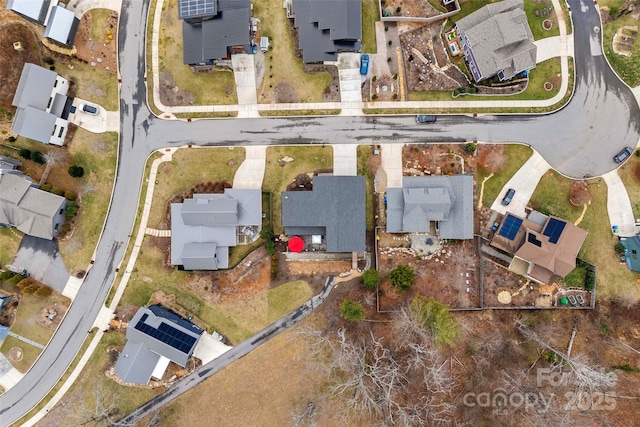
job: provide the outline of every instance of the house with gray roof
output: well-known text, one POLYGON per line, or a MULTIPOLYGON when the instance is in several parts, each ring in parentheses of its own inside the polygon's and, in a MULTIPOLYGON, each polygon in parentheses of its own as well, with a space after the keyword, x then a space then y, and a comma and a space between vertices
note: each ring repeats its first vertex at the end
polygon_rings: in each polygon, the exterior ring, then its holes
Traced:
POLYGON ((326 242, 326 251, 339 253, 356 252, 363 252, 366 248, 365 191, 365 176, 344 176, 320 175, 313 177, 313 191, 289 191, 281 193, 282 205, 282 222, 287 236, 311 236, 318 235, 323 236, 326 242))
POLYGON ((22 136, 44 143, 62 146, 68 129, 68 117, 73 99, 66 96, 69 88, 69 82, 54 72, 31 63, 25 63, 12 103, 17 108, 12 125, 12 131, 22 136))
POLYGON ((434 176, 404 177, 402 182, 403 188, 387 188, 387 232, 392 233, 427 232, 431 231, 431 224, 435 223, 439 237, 446 239, 472 239, 474 226, 473 177, 468 175, 457 175, 453 176, 434 176))
POLYGON ((215 270, 228 267, 229 247, 235 246, 240 242, 248 242, 255 238, 262 223, 262 194, 260 189, 228 189, 222 194, 195 194, 192 199, 186 199, 181 203, 172 203, 171 208, 171 264, 181 266, 186 270, 215 270))
POLYGON ((114 368, 116 372, 123 381, 129 383, 146 385, 151 378, 161 379, 169 363, 173 362, 181 366, 185 367, 194 350, 203 330, 174 312, 159 305, 140 308, 129 322, 126 333, 127 341, 114 368))
POLYGON ((36 188, 30 178, 16 171, 8 171, 0 170, 0 226, 7 226, 14 227, 28 235, 50 240, 56 236, 60 227, 63 223, 66 204, 65 198, 36 188))
POLYGON ((362 48, 362 0, 292 0, 289 13, 294 18, 294 27, 298 29, 298 46, 302 51, 304 63, 314 63, 328 61, 336 61, 338 52, 359 52, 362 48))
POLYGON ((6 9, 14 12, 22 16, 27 19, 39 24, 44 25, 51 6, 51 0, 8 0, 7 3, 6 9))
POLYGON ((23 164, 20 160, 0 155, 0 169, 7 170, 16 170, 23 164))
POLYGON ((526 17, 523 0, 505 0, 499 2, 486 5, 456 22, 456 29, 462 44, 465 59, 475 81, 479 82, 497 75, 502 80, 507 80, 524 71, 534 68, 536 64, 537 47, 533 42, 533 36, 526 17))
POLYGON ((66 47, 73 47, 73 43, 79 24, 80 20, 75 16, 74 12, 60 5, 56 5, 52 9, 47 22, 44 34, 45 37, 57 43, 66 47))
POLYGON ((179 0, 179 19, 183 19, 183 63, 191 65, 213 65, 215 60, 228 59, 232 53, 252 53, 251 26, 251 5, 250 0, 179 0))

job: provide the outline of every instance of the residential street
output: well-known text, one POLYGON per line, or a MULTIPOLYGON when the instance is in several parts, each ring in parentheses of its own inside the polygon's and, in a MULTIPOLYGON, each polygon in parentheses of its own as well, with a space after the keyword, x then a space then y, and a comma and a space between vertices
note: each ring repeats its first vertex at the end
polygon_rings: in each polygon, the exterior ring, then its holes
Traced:
MULTIPOLYGON (((640 139, 640 109, 631 92, 610 69, 600 49, 600 33, 593 30, 601 25, 594 3, 571 0, 575 37, 575 63, 576 81, 574 97, 568 105, 554 114, 542 115, 483 116, 476 118, 465 116, 440 116, 435 124, 417 125, 414 116, 378 117, 375 122, 368 117, 343 117, 268 118, 199 120, 189 123, 182 121, 164 121, 153 116, 146 105, 144 45, 148 0, 123 0, 118 34, 119 66, 121 79, 119 164, 110 208, 103 232, 95 254, 95 261, 60 327, 36 363, 17 385, 2 395, 0 414, 3 426, 13 423, 37 404, 57 382, 76 355, 102 307, 123 258, 135 219, 146 158, 156 149, 190 144, 205 145, 359 144, 450 142, 477 140, 497 142, 519 142, 533 146, 551 166, 566 175, 579 178, 604 174, 617 167, 611 157, 626 146, 635 147, 640 139)), ((212 362, 203 370, 185 379, 180 387, 191 387, 259 344, 257 340, 237 347, 212 362)), ((160 397, 158 404, 168 401, 179 393, 176 386, 160 397)), ((278 333, 297 321, 294 315, 269 333, 278 333)), ((305 308, 297 316, 307 315, 312 308, 305 308)))

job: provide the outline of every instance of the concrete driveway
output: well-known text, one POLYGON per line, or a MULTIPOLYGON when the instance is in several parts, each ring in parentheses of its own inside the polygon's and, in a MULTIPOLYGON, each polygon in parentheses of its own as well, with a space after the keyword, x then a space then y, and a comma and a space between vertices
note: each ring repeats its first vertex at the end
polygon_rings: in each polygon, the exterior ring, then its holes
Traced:
POLYGON ((201 360, 202 360, 203 365, 208 363, 215 359, 233 347, 224 344, 205 332, 201 336, 196 345, 193 355, 201 360))
POLYGON ((122 0, 71 0, 67 5, 68 9, 75 12, 76 16, 80 17, 90 9, 102 8, 116 10, 119 14, 122 7, 122 0))
POLYGON ((637 233, 635 224, 636 223, 631 204, 627 191, 616 170, 608 173, 601 176, 607 185, 607 208, 610 222, 613 232, 613 227, 617 226, 618 230, 617 235, 626 237, 635 235, 637 233))
POLYGON ((357 175, 357 145, 353 144, 335 144, 332 146, 333 150, 333 174, 337 176, 353 176, 357 175))
POLYGON ((30 274, 31 277, 61 293, 63 292, 70 276, 59 253, 58 244, 57 240, 47 240, 31 236, 25 235, 21 242, 14 260, 12 264, 17 267, 26 269, 30 274))
POLYGON ((247 54, 236 54, 232 56, 232 64, 236 86, 239 110, 238 117, 259 117, 257 109, 257 99, 256 78, 255 65, 253 55, 247 54))
POLYGON ((76 109, 75 113, 69 114, 68 120, 73 123, 93 133, 101 133, 107 131, 108 127, 113 127, 113 120, 118 119, 118 129, 119 127, 119 114, 116 112, 111 115, 111 126, 108 126, 108 112, 101 106, 93 102, 79 98, 74 98, 73 105, 76 109), (88 104, 97 107, 98 113, 94 115, 81 111, 81 106, 84 104, 88 104))
POLYGON ((503 187, 498 197, 492 204, 491 209, 503 214, 509 211, 524 218, 526 207, 541 178, 550 168, 550 166, 541 155, 534 151, 533 155, 525 163, 503 187), (503 206, 501 202, 509 188, 515 189, 515 194, 511 202, 508 206, 503 206))
POLYGON ((402 154, 403 144, 381 144, 381 166, 386 174, 386 188, 402 188, 402 177, 403 175, 402 170, 403 166, 402 161, 402 154))
POLYGON ((337 62, 339 76, 340 86, 341 102, 362 102, 360 67, 360 53, 340 53, 337 62))
POLYGON ((4 390, 8 390, 16 384, 24 375, 11 365, 10 361, 2 354, 0 354, 0 386, 4 388, 4 390))
POLYGON ((265 171, 266 161, 266 146, 247 146, 245 149, 245 159, 243 162, 238 168, 234 177, 233 188, 242 189, 261 189, 265 171))

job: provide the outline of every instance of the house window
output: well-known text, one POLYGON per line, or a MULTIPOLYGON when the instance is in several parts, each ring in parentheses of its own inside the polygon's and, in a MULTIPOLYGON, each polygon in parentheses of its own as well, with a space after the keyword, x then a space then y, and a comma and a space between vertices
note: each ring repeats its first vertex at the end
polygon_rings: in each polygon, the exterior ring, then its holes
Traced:
POLYGON ((46 108, 49 109, 51 105, 53 99, 54 98, 50 97, 46 108))
POLYGON ((64 209, 60 209, 59 214, 60 215, 62 215, 64 211, 64 209))
POLYGON ((60 127, 60 130, 58 134, 58 138, 62 137, 62 135, 64 131, 64 127, 60 127))
POLYGON ((54 127, 51 135, 54 136, 55 132, 57 128, 57 125, 54 124, 54 127))
POLYGON ((633 259, 637 259, 637 250, 633 249, 631 250, 632 256, 633 259))
POLYGON ((54 86, 54 88, 57 87, 58 82, 57 78, 54 82, 53 88, 54 86))
POLYGON ((59 225, 57 222, 54 227, 55 230, 58 230, 59 226, 59 225))

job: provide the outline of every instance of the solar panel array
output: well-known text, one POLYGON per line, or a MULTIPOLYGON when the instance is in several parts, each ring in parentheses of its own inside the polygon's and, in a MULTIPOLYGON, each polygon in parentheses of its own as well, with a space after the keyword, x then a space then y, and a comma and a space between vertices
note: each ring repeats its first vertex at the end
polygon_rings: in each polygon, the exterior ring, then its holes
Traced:
POLYGON ((541 247, 542 243, 541 241, 537 239, 537 238, 533 233, 529 233, 527 237, 528 242, 535 245, 539 247, 541 247))
POLYGON ((554 244, 556 244, 566 225, 566 222, 554 218, 550 218, 542 234, 549 237, 549 241, 554 244))
POLYGON ((513 240, 515 237, 522 224, 523 220, 508 213, 504 220, 501 228, 499 232, 499 235, 506 238, 506 239, 513 240))
POLYGON ((147 314, 144 314, 135 326, 136 329, 184 353, 189 353, 197 339, 194 337, 179 330, 174 328, 166 323, 161 323, 158 329, 155 328, 143 322, 146 320, 147 314))
POLYGON ((216 0, 180 0, 179 4, 180 12, 180 16, 184 18, 198 16, 208 15, 212 15, 217 13, 216 0))

